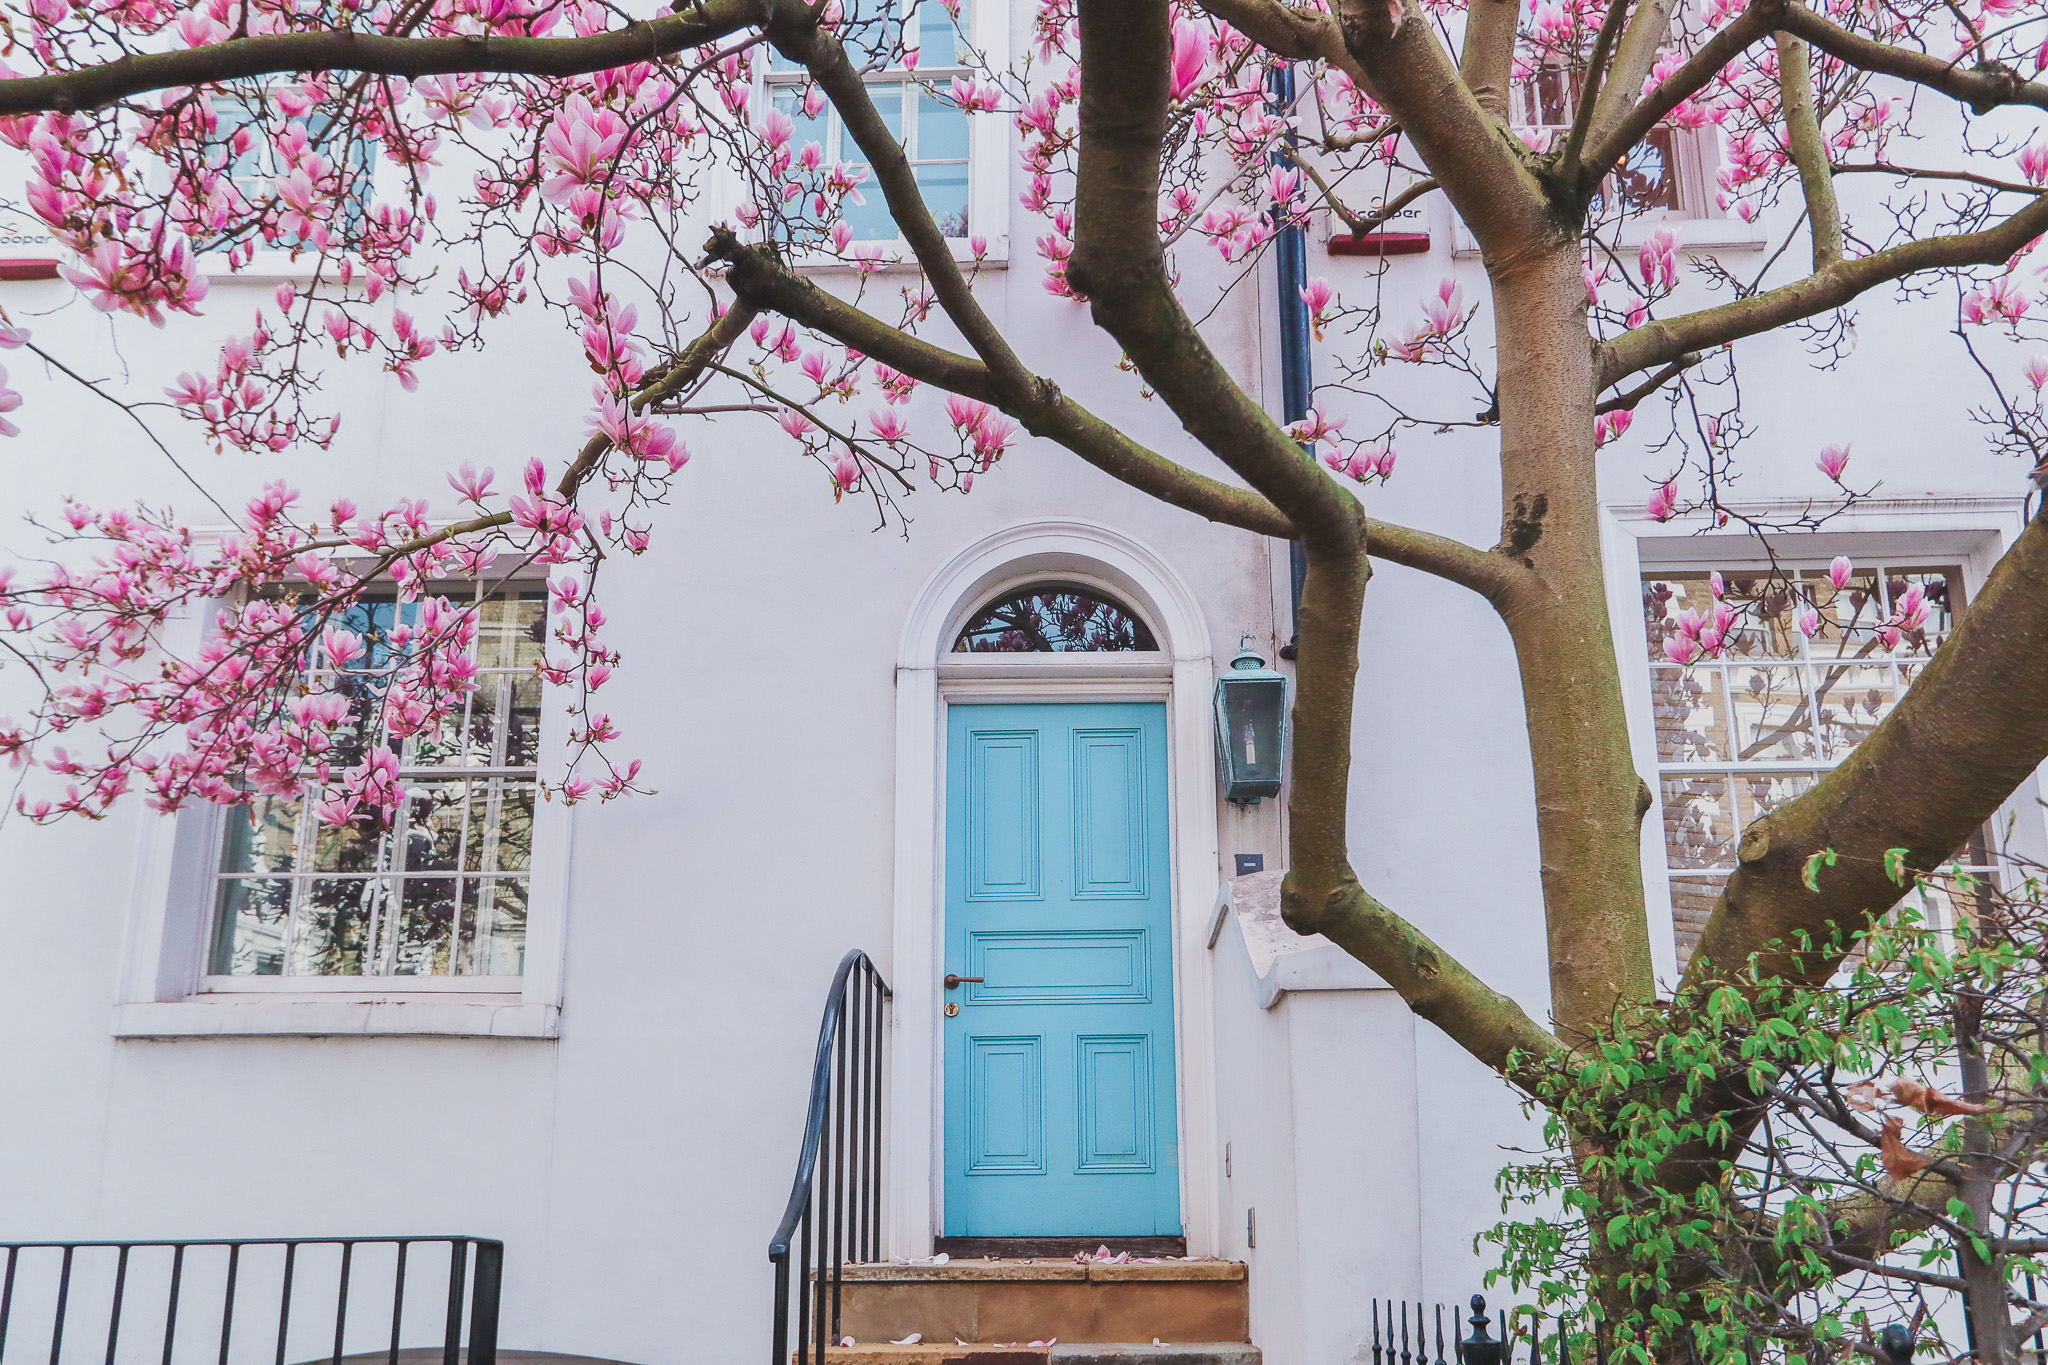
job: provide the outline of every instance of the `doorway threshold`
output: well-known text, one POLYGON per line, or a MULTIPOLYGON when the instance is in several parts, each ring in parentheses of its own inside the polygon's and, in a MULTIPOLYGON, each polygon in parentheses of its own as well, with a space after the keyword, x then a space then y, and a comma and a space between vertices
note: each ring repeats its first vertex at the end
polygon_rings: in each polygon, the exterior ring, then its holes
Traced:
POLYGON ((1153 1236, 996 1237, 942 1236, 935 1239, 934 1251, 956 1257, 1037 1258, 1089 1255, 1106 1246, 1112 1254, 1127 1252, 1134 1256, 1186 1256, 1186 1237, 1181 1235, 1153 1236))

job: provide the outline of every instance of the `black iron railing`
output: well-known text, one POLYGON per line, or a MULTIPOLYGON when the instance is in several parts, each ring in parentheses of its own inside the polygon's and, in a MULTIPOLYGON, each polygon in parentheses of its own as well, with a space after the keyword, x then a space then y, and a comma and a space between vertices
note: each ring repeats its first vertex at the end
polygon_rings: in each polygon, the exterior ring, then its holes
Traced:
MULTIPOLYGON (((1470 1311, 1413 1301, 1372 1299, 1370 1365, 1608 1365, 1612 1343, 1606 1333, 1587 1317, 1562 1314, 1549 1318, 1549 1341, 1545 1340, 1546 1318, 1531 1308, 1501 1309, 1490 1315, 1483 1295, 1475 1294, 1468 1301, 1470 1311)), ((1734 1341, 1722 1359, 1743 1361, 1753 1365, 1790 1365, 1798 1357, 1782 1344, 1758 1336, 1734 1341)), ((1879 1332, 1878 1345, 1887 1365, 1911 1365, 1915 1344, 1911 1330, 1895 1322, 1879 1332)), ((1688 1357, 1693 1365, 1706 1365, 1704 1354, 1693 1350, 1688 1357)))
POLYGON ((807 1117, 792 1194, 768 1248, 774 1269, 773 1356, 774 1365, 823 1365, 827 1345, 838 1338, 841 1285, 845 1263, 875 1260, 882 1255, 883 1040, 891 991, 866 953, 854 949, 840 961, 828 994, 816 1049, 807 1117))
POLYGON ((442 1365, 462 1365, 466 1345, 466 1365, 496 1365, 504 1245, 497 1240, 444 1236, 410 1237, 0 1243, 0 1365, 289 1365, 321 1361, 397 1362, 400 1349, 439 1345, 442 1365))

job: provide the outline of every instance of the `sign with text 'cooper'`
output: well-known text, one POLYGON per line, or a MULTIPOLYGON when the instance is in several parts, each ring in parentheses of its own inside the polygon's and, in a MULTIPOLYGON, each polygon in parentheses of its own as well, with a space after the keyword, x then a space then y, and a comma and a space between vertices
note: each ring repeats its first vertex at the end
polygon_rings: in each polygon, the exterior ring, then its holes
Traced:
POLYGON ((0 226, 0 281, 55 279, 62 249, 48 230, 33 222, 16 222, 0 226))
MULTIPOLYGON (((1333 255, 1375 255, 1408 254, 1426 251, 1429 245, 1428 194, 1423 194, 1403 205, 1375 230, 1362 236, 1353 236, 1341 220, 1332 214, 1329 248, 1333 255)), ((1361 214, 1375 213, 1388 203, 1398 199, 1419 182, 1420 178, 1397 167, 1373 171, 1362 184, 1371 186, 1368 192, 1357 180, 1339 189, 1340 194, 1349 189, 1362 201, 1361 214)))

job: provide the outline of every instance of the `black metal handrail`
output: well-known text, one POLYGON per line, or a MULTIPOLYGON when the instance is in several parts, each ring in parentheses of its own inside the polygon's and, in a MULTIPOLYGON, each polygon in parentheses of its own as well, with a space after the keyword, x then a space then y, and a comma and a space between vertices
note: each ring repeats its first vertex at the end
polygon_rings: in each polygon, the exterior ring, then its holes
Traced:
POLYGON ((827 1344, 839 1337, 842 1272, 847 1261, 875 1260, 882 1254, 883 1035, 891 990, 865 952, 853 949, 839 962, 827 998, 816 1048, 806 1124, 791 1196, 768 1247, 775 1283, 772 1358, 776 1365, 823 1365, 827 1344), (795 1318, 794 1353, 791 1334, 792 1306, 795 1318))
POLYGON ((257 1365, 267 1357, 272 1365, 381 1356, 396 1365, 403 1340, 439 1340, 443 1365, 462 1365, 467 1293, 467 1365, 496 1365, 504 1249, 501 1241, 461 1236, 0 1242, 0 1365, 35 1361, 47 1346, 47 1365, 198 1365, 257 1365), (446 1246, 446 1297, 436 1313, 437 1293, 407 1312, 407 1284, 439 1274, 440 1256, 419 1251, 446 1246), (349 1350, 351 1292, 357 1307, 354 1353, 349 1350), (332 1293, 313 1298, 309 1280, 332 1293), (386 1307, 390 1312, 388 1340, 381 1328, 386 1307), (161 1354, 150 1344, 161 1326, 161 1354))

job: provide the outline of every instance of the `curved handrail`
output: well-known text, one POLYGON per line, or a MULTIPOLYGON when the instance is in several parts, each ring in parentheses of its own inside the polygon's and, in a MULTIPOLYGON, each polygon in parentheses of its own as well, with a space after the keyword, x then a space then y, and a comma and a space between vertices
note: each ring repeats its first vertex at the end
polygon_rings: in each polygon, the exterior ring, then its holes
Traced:
POLYGON ((881 1251, 881 1157, 884 1102, 882 1038, 890 989, 871 959, 857 948, 841 958, 828 991, 816 1046, 804 1135, 790 1198, 769 1244, 768 1257, 775 1269, 773 1359, 777 1365, 824 1365, 824 1347, 838 1333, 843 1272, 850 1249, 856 1261, 881 1251), (790 1353, 790 1312, 796 1308, 796 1352, 790 1353), (801 1242, 800 1267, 792 1266, 792 1242, 801 1242))
POLYGON ((862 950, 853 949, 840 960, 828 992, 815 1053, 813 1077, 803 1142, 791 1196, 769 1245, 770 1260, 788 1254, 791 1238, 809 1200, 826 1115, 831 1075, 831 1050, 842 1014, 847 985, 857 965, 866 964, 885 1000, 894 994, 874 964, 862 950))

